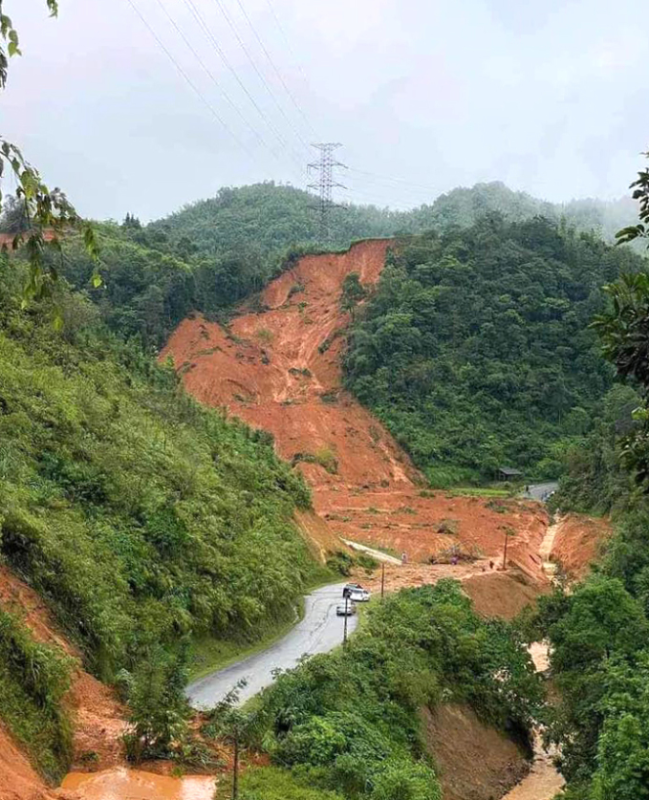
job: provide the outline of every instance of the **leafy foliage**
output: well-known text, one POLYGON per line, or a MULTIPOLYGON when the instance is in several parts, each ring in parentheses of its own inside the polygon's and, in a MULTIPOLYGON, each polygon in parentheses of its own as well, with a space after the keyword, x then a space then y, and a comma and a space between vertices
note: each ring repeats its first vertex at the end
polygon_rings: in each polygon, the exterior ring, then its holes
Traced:
MULTIPOLYGON (((625 243, 649 239, 649 168, 645 168, 638 173, 638 178, 629 186, 634 190, 632 196, 633 200, 637 201, 639 206, 638 211, 639 223, 632 226, 628 226, 619 231, 616 235, 619 243, 625 243)), ((643 154, 649 158, 649 153, 643 154)))
POLYGON ((503 622, 485 622, 471 610, 471 605, 457 583, 449 580, 419 589, 403 591, 370 610, 367 622, 343 650, 312 658, 295 670, 281 675, 274 686, 262 693, 260 712, 269 730, 265 740, 274 763, 289 769, 298 781, 352 798, 370 797, 374 800, 439 800, 439 787, 420 735, 418 709, 447 701, 469 702, 485 719, 525 741, 529 724, 540 697, 539 682, 519 636, 503 622))
POLYGON ((613 249, 592 237, 560 229, 543 218, 521 223, 510 223, 491 215, 468 229, 421 236, 392 256, 352 332, 345 365, 347 386, 384 421, 434 483, 492 476, 500 465, 510 463, 550 478, 560 470, 559 457, 567 441, 591 428, 591 412, 611 383, 612 374, 597 352, 595 336, 587 327, 594 313, 603 307, 599 285, 624 271, 637 270, 643 262, 631 252, 613 249))
POLYGON ((26 627, 19 619, 0 608, 0 711, 2 719, 18 742, 28 750, 37 766, 49 780, 58 781, 69 768, 72 755, 72 742, 70 722, 60 703, 69 686, 70 664, 59 652, 34 640, 26 627))
POLYGON ((128 757, 138 763, 145 759, 174 758, 188 759, 190 707, 184 691, 187 681, 184 650, 177 654, 169 654, 158 644, 150 644, 135 675, 125 672, 123 677, 128 687, 127 695, 130 712, 130 728, 124 737, 128 757))
MULTIPOLYGON (((293 775, 285 770, 273 767, 247 769, 241 778, 239 800, 342 800, 342 796, 336 793, 318 788, 314 789, 307 786, 293 775)), ((229 786, 223 786, 221 792, 217 786, 217 798, 230 798, 229 786)))
POLYGON ((21 313, 16 265, 0 261, 0 554, 41 592, 83 651, 93 672, 110 680, 120 668, 136 670, 152 640, 172 652, 183 635, 254 638, 264 630, 265 621, 292 618, 295 603, 316 568, 291 519, 295 507, 309 506, 309 493, 298 474, 277 459, 265 436, 202 407, 183 394, 172 369, 157 368, 135 343, 125 344, 97 328, 88 300, 65 292, 58 299, 68 318, 64 336, 53 336, 41 312, 21 313))
POLYGON ((608 391, 600 405, 596 407, 592 415, 592 429, 583 436, 575 438, 562 457, 563 467, 559 490, 554 499, 556 506, 564 510, 572 510, 583 513, 605 514, 614 511, 619 513, 627 508, 633 491, 633 481, 621 462, 623 442, 640 425, 634 418, 634 413, 642 401, 636 390, 629 386, 617 384, 608 391))
MULTIPOLYGON (((541 622, 553 645, 552 664, 561 699, 549 731, 562 748, 562 770, 568 782, 566 798, 604 800, 647 797, 649 753, 647 693, 649 618, 649 464, 647 395, 649 391, 647 348, 649 308, 649 284, 646 274, 626 275, 606 289, 611 303, 594 325, 602 338, 604 352, 631 386, 616 386, 606 398, 603 421, 570 456, 558 503, 614 512, 617 527, 596 574, 567 595, 560 594, 542 603, 541 622)), ((646 179, 641 172, 634 197, 640 200, 640 226, 619 232, 622 241, 643 237, 646 218, 646 179)))
MULTIPOLYGON (((25 300, 41 299, 51 294, 52 288, 58 277, 58 273, 51 261, 45 264, 44 257, 47 246, 60 251, 60 238, 63 233, 72 228, 82 229, 87 253, 97 262, 97 247, 92 227, 82 221, 64 193, 58 188, 49 191, 37 170, 26 161, 20 149, 14 144, 0 136, 0 215, 3 211, 3 196, 1 179, 7 166, 14 174, 17 184, 15 200, 21 209, 23 223, 15 233, 12 245, 14 249, 25 243, 30 268, 25 290, 25 300)), ((18 34, 9 16, 4 13, 2 0, 0 0, 0 90, 5 89, 8 72, 8 57, 21 55, 18 34), (3 39, 6 43, 6 53, 2 43, 3 39)), ((56 16, 58 12, 58 0, 46 0, 51 15, 56 16)), ((95 264, 92 277, 95 286, 101 285, 101 278, 95 264)), ((62 319, 55 306, 55 321, 59 327, 62 319)))

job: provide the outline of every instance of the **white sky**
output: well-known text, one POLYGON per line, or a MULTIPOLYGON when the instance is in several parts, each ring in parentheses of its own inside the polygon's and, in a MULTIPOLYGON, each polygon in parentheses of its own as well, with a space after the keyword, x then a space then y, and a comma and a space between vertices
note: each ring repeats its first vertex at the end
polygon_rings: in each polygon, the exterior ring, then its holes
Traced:
POLYGON ((0 131, 20 146, 50 184, 63 186, 80 212, 89 216, 122 218, 128 210, 146 219, 169 213, 187 202, 213 195, 220 187, 270 179, 305 187, 305 162, 316 157, 300 141, 340 141, 340 159, 353 168, 409 182, 403 183, 351 172, 340 177, 351 191, 337 193, 336 198, 408 208, 456 186, 494 179, 552 201, 585 196, 614 197, 625 193, 649 143, 649 38, 642 23, 647 6, 639 0, 251 0, 132 0, 207 102, 235 136, 230 136, 181 76, 126 0, 60 0, 60 19, 48 19, 44 0, 4 0, 4 8, 19 29, 24 57, 11 60, 8 89, 0 97, 0 131), (242 13, 244 8, 310 127, 289 98, 242 13), (162 10, 166 9, 230 100, 229 105, 162 10), (233 34, 220 8, 224 8, 272 92, 267 91, 233 34), (216 41, 258 110, 215 51, 216 41), (192 3, 208 27, 212 39, 204 34, 191 9, 192 3), (275 23, 271 8, 279 19, 291 48, 275 23))

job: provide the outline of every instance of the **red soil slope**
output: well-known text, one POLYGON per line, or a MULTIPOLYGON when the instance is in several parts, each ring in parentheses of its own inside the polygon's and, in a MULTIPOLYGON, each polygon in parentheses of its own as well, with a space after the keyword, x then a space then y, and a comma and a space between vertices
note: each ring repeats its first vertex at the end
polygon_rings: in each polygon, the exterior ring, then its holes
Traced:
MULTIPOLYGON (((26 624, 37 641, 58 647, 77 662, 72 674, 72 684, 66 700, 73 724, 75 761, 90 753, 95 753, 97 758, 93 766, 101 768, 121 762, 121 748, 120 737, 125 727, 125 712, 111 690, 82 669, 80 654, 65 638, 58 629, 47 608, 38 594, 5 567, 0 566, 0 607, 18 615, 26 624)), ((37 775, 0 725, 0 799, 30 800, 52 796, 37 775)))
POLYGON ((501 553, 507 531, 517 533, 510 540, 508 560, 542 581, 538 548, 548 523, 546 516, 536 504, 487 502, 480 499, 437 494, 434 498, 419 495, 422 480, 404 452, 376 419, 341 387, 341 356, 345 342, 343 332, 350 318, 339 309, 343 280, 354 271, 366 287, 377 283, 391 241, 375 240, 356 244, 346 253, 305 257, 266 288, 258 311, 240 314, 227 329, 200 317, 185 320, 174 332, 160 358, 171 357, 189 392, 206 404, 224 408, 251 425, 273 433, 279 455, 296 460, 314 491, 314 508, 336 534, 352 540, 407 553, 411 560, 424 561, 455 548, 493 558, 501 553), (453 533, 443 532, 445 521, 450 521, 453 533))
POLYGON ((592 564, 596 559, 602 545, 610 535, 612 531, 610 521, 605 518, 591 518, 578 514, 570 513, 561 519, 558 523, 551 554, 552 561, 557 562, 570 579, 581 579, 589 572, 592 564))

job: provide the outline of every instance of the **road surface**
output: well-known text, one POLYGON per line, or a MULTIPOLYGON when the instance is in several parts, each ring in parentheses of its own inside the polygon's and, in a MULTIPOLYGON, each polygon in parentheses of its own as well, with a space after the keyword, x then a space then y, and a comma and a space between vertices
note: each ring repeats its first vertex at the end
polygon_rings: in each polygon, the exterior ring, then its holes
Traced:
MULTIPOLYGON (((342 643, 344 618, 336 616, 336 607, 342 600, 342 590, 345 583, 324 586, 305 597, 305 614, 303 620, 285 636, 267 649, 221 670, 210 674, 190 684, 185 691, 194 708, 209 709, 225 697, 243 678, 248 682, 240 692, 240 702, 245 702, 274 681, 273 672, 278 669, 289 669, 295 666, 303 655, 310 655, 327 652, 342 643)), ((348 634, 357 626, 358 616, 348 617, 348 634)))
POLYGON ((544 500, 546 496, 557 490, 558 486, 558 482, 549 482, 545 483, 533 484, 529 486, 527 491, 523 493, 523 496, 528 499, 532 499, 540 501, 544 500))

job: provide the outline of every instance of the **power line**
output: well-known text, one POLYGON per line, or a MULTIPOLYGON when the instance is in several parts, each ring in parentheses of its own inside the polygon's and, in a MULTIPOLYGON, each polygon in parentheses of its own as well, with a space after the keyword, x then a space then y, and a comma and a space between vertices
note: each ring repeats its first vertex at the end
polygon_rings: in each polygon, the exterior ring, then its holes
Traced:
POLYGON ((167 18, 210 79, 220 92, 228 103, 240 117, 248 128, 262 145, 268 149, 274 157, 275 154, 261 135, 249 122, 238 107, 232 100, 227 92, 220 84, 212 72, 207 66, 182 30, 171 15, 161 0, 155 0, 167 18))
POLYGON ((351 183, 347 187, 350 192, 355 195, 363 195, 366 197, 371 197, 376 202, 384 203, 391 206, 398 204, 407 204, 413 206, 430 205, 434 198, 408 194, 408 192, 402 189, 400 190, 396 187, 364 185, 351 183))
POLYGON ((356 173, 375 178, 403 184, 415 188, 419 188, 426 191, 437 192, 439 190, 432 187, 402 179, 378 174, 354 168, 350 168, 350 170, 356 173))
POLYGON ((133 0, 127 0, 128 3, 140 19, 159 46, 173 64, 179 73, 197 96, 208 109, 213 116, 230 136, 254 162, 255 157, 221 117, 212 105, 189 77, 156 33, 152 27, 136 5, 133 0))
MULTIPOLYGON (((193 0, 184 0, 185 5, 187 6, 224 64, 230 72, 251 103, 270 129, 282 148, 286 150, 290 147, 284 138, 264 112, 241 79, 218 43, 211 30, 194 4, 193 0)), ((298 159, 297 163, 300 170, 299 160, 298 159)))
POLYGON ((308 150, 308 145, 294 126, 277 99, 273 91, 267 82, 265 77, 258 67, 249 50, 242 38, 230 15, 221 1, 222 0, 214 0, 227 22, 243 52, 271 98, 274 104, 286 122, 303 146, 308 150))
POLYGON ((294 96, 292 92, 286 83, 281 73, 267 49, 255 26, 249 16, 242 1, 243 0, 236 0, 237 3, 253 33, 260 47, 267 59, 290 100, 297 111, 312 134, 316 133, 308 118, 294 96))
POLYGON ((275 23, 283 38, 294 63, 299 71, 306 86, 310 88, 310 85, 306 75, 293 49, 289 38, 287 35, 279 18, 273 7, 271 0, 266 0, 268 6, 272 16, 273 16, 275 23))

